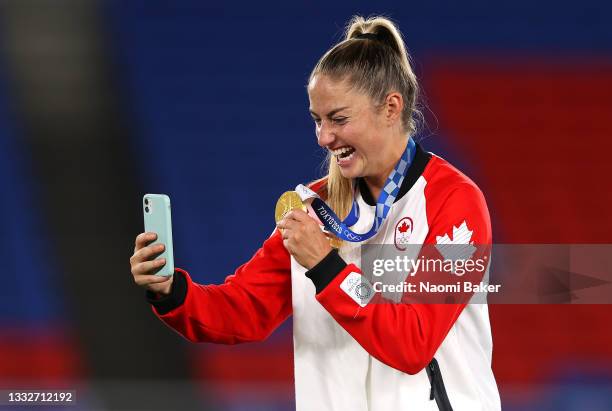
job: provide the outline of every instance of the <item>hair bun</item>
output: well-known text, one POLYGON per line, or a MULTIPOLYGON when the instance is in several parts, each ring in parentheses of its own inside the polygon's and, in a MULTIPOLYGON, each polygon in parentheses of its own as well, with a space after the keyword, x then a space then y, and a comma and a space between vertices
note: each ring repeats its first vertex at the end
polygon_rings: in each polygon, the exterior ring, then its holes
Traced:
POLYGON ((356 35, 352 38, 359 39, 363 39, 380 40, 379 36, 375 33, 361 33, 356 35))

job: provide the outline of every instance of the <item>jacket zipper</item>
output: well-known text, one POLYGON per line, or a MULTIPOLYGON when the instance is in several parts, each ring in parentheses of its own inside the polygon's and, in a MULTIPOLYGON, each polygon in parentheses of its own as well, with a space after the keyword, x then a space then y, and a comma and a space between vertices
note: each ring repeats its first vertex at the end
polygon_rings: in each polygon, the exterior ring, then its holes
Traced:
POLYGON ((426 371, 431 385, 430 400, 435 400, 440 411, 452 411, 452 407, 449 400, 444 384, 437 360, 433 358, 426 368, 426 371))

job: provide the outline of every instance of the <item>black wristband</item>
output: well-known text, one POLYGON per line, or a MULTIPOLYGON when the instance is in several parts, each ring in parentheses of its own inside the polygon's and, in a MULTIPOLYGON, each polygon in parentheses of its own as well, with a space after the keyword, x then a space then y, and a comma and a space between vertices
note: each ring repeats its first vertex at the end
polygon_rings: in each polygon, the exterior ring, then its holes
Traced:
POLYGON ((155 307, 155 309, 159 315, 164 315, 183 304, 187 293, 187 281, 183 273, 175 270, 173 282, 170 294, 160 297, 155 293, 148 290, 146 292, 146 298, 149 303, 155 307))
POLYGON ((312 280, 316 288, 316 293, 319 294, 347 265, 345 261, 340 256, 337 249, 334 249, 316 265, 311 269, 307 271, 305 275, 312 280))

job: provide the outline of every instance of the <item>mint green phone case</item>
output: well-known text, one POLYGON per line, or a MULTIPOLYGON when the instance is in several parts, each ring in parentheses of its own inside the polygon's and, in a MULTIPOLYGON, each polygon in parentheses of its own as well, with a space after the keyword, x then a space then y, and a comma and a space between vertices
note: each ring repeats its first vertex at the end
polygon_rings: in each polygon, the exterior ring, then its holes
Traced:
POLYGON ((171 211, 171 206, 170 199, 167 195, 161 194, 145 194, 143 197, 143 204, 144 224, 146 232, 153 232, 157 234, 157 239, 148 245, 161 244, 165 245, 164 252, 157 256, 156 259, 165 258, 167 263, 153 272, 157 275, 168 276, 173 274, 174 270, 172 234, 171 211))

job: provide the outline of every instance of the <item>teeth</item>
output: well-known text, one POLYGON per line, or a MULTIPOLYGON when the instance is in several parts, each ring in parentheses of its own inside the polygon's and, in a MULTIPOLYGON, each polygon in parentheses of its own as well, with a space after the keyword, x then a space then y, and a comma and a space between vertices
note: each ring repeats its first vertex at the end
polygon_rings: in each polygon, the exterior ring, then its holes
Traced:
POLYGON ((337 161, 347 161, 351 159, 354 155, 354 152, 349 155, 345 157, 341 158, 338 158, 337 156, 337 161))
POLYGON ((333 153, 334 157, 352 150, 352 147, 346 146, 332 151, 332 155, 333 153))

